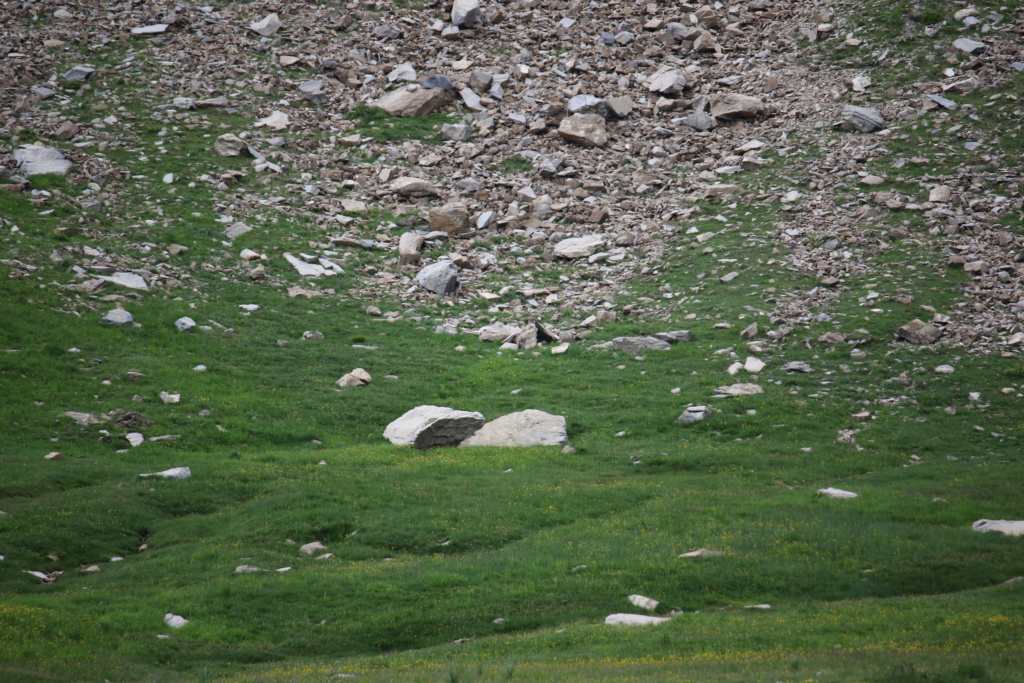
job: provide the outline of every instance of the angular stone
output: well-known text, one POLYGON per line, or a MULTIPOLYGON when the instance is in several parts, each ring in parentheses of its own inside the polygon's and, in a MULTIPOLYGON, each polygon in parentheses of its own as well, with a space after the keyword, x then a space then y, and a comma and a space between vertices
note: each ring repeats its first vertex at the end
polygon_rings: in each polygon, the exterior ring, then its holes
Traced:
POLYGON ((443 124, 442 129, 442 140, 461 142, 468 140, 472 134, 472 126, 465 124, 443 124))
POLYGON ((764 112, 764 103, 759 99, 754 97, 732 93, 714 94, 710 99, 710 109, 711 115, 720 120, 724 120, 755 117, 764 112))
POLYGON ((498 322, 480 328, 478 335, 478 339, 482 342, 502 342, 517 337, 522 330, 520 327, 498 322))
POLYGON ((431 182, 419 178, 409 177, 400 177, 390 183, 389 190, 397 194, 408 197, 420 197, 435 196, 439 193, 437 189, 431 182))
POLYGON ((985 43, 962 37, 954 41, 952 45, 956 49, 965 52, 969 54, 973 54, 984 51, 987 47, 985 43))
POLYGON ((284 130, 290 126, 290 117, 285 113, 275 109, 271 114, 266 117, 260 119, 253 125, 256 127, 266 127, 272 130, 284 130))
POLYGON ((268 37, 274 35, 283 25, 276 13, 271 13, 261 20, 250 24, 250 29, 263 36, 268 37))
POLYGON ((417 73, 411 64, 405 63, 398 66, 388 73, 387 77, 390 82, 397 82, 401 81, 406 82, 415 82, 417 78, 417 73))
POLYGON ((146 26, 133 28, 131 29, 131 33, 135 35, 151 35, 164 33, 169 27, 169 25, 165 23, 159 23, 146 26))
POLYGON ((95 71, 93 68, 81 65, 78 65, 73 67, 62 75, 64 80, 72 82, 79 82, 87 80, 92 76, 95 71))
POLYGON ((637 594, 632 594, 627 597, 631 604, 637 607, 651 611, 655 610, 660 605, 659 601, 637 594))
POLYGON ((182 332, 192 332, 196 327, 196 322, 192 318, 185 316, 176 320, 174 324, 177 329, 182 332))
POLYGON ((840 126, 848 130, 855 130, 862 133, 869 133, 884 129, 886 125, 885 121, 877 110, 853 105, 846 105, 843 109, 840 126))
POLYGON ((437 447, 457 446, 486 424, 484 416, 478 412, 462 411, 440 406, 422 405, 409 411, 388 425, 383 436, 395 445, 409 445, 419 449, 427 449, 437 447))
POLYGON ((710 415, 710 409, 706 406, 692 406, 685 409, 681 415, 674 422, 685 424, 691 424, 702 420, 710 415))
POLYGON ((223 134, 218 137, 214 144, 214 150, 217 155, 224 157, 238 156, 248 153, 248 145, 245 141, 233 134, 223 134))
POLYGON ((50 174, 65 175, 72 165, 71 161, 67 160, 59 150, 39 145, 25 144, 14 151, 14 158, 18 165, 18 171, 22 174, 28 176, 44 174, 50 174))
POLYGON ((608 111, 607 102, 605 99, 586 94, 580 94, 571 98, 567 104, 567 108, 570 114, 594 114, 604 117, 608 111))
POLYGON ((561 258, 572 259, 587 257, 593 254, 597 249, 605 244, 604 238, 596 235, 589 235, 582 237, 565 239, 557 243, 553 251, 554 255, 561 258))
POLYGON ((243 222, 239 221, 226 228, 224 234, 230 241, 251 231, 253 229, 243 222))
POLYGON ((451 21, 453 25, 459 28, 468 28, 479 25, 483 23, 483 15, 480 8, 479 0, 455 0, 452 7, 451 14, 451 21))
POLYGON ((654 76, 649 82, 648 89, 653 92, 669 97, 674 97, 680 94, 685 88, 687 84, 685 73, 679 69, 669 69, 654 76))
POLYGON ((459 288, 458 269, 452 261, 441 261, 425 267, 416 275, 416 282, 424 289, 436 294, 443 295, 455 292, 459 288))
POLYGON ((716 393, 730 396, 749 395, 760 394, 764 392, 760 385, 748 383, 739 383, 731 385, 717 387, 715 390, 716 393))
POLYGON ((695 551, 691 551, 686 553, 680 554, 678 558, 693 558, 702 559, 710 557, 719 557, 724 555, 724 551, 713 550, 705 548, 702 548, 695 551))
POLYGON ((361 368, 357 368, 342 376, 335 384, 342 387, 351 387, 364 386, 368 384, 372 381, 371 375, 365 370, 361 368))
POLYGON ((624 118, 630 115, 633 110, 633 102, 631 98, 627 96, 609 98, 606 103, 607 108, 612 115, 618 118, 624 118))
POLYGON ((467 206, 457 203, 453 203, 431 209, 428 216, 429 226, 432 231, 440 231, 452 235, 457 235, 470 229, 473 225, 467 206))
POLYGON ((164 624, 172 628, 180 628, 188 624, 190 622, 183 617, 170 613, 166 613, 164 619, 164 624))
POLYGON ((594 114, 576 114, 562 119, 557 132, 566 140, 588 147, 600 147, 606 145, 609 139, 604 117, 594 114))
POLYGON ((509 446, 520 447, 543 446, 561 446, 568 442, 565 417, 549 414, 542 411, 529 409, 524 411, 509 414, 498 418, 485 424, 474 434, 461 443, 459 447, 484 446, 509 446))
POLYGON ((684 117, 682 123, 695 131, 702 132, 712 130, 716 125, 715 119, 708 113, 701 111, 694 111, 684 117))
POLYGON ((919 319, 914 319, 897 330, 897 335, 901 338, 913 344, 931 344, 939 340, 942 334, 942 330, 934 325, 924 322, 919 319))
POLYGON ((389 92, 372 104, 382 109, 392 116, 405 117, 425 116, 445 108, 453 101, 454 97, 451 91, 434 88, 426 88, 413 85, 405 87, 389 92))
POLYGON ((633 337, 617 337, 612 340, 612 347, 618 350, 625 351, 631 353, 643 353, 649 351, 669 351, 672 345, 668 342, 652 336, 635 336, 633 337))
POLYGON ((103 316, 101 322, 104 324, 116 326, 120 326, 132 324, 134 320, 133 316, 128 311, 121 309, 114 309, 103 316))

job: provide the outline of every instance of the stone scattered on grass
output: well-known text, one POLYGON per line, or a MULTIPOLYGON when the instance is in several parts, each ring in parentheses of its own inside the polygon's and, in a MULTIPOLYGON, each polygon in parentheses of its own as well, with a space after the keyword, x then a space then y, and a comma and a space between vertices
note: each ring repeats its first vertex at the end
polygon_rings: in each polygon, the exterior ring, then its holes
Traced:
POLYGON ((456 446, 480 429, 487 422, 480 412, 463 411, 441 406, 421 405, 409 411, 388 425, 383 436, 395 445, 406 445, 421 449, 449 446, 456 446))
POLYGON ((637 594, 633 594, 628 596, 630 603, 637 607, 651 611, 656 610, 660 603, 656 600, 637 594))
POLYGON ((645 626, 661 624, 671 620, 667 617, 658 617, 647 615, 621 613, 617 613, 606 616, 605 625, 614 626, 645 626))
POLYGON ((972 524, 972 530, 983 533, 992 532, 999 533, 1009 536, 1024 536, 1024 520, 999 520, 979 519, 972 524))
POLYGON ((711 557, 717 557, 725 555, 723 551, 713 550, 705 548, 702 548, 697 550, 684 553, 677 556, 680 558, 697 558, 701 559, 711 557))
POLYGON ((504 446, 519 447, 542 446, 561 446, 568 442, 565 417, 549 414, 542 411, 529 409, 524 411, 509 414, 488 422, 472 435, 460 443, 460 447, 483 446, 504 446))
POLYGON ((832 499, 853 499, 859 497, 856 493, 836 488, 829 487, 829 488, 818 489, 818 493, 824 497, 832 499))
POLYGON ((180 628, 188 624, 190 622, 182 616, 171 613, 166 613, 164 619, 164 623, 171 628, 180 628))
POLYGON ((173 480, 182 480, 191 477, 191 471, 189 467, 178 467, 154 473, 140 474, 139 477, 144 478, 155 477, 173 480))

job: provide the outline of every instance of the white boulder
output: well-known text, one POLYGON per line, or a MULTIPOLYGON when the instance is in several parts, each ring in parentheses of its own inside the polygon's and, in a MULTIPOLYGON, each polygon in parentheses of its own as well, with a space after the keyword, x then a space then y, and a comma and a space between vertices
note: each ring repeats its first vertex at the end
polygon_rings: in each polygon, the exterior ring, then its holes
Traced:
POLYGON ((612 626, 638 626, 657 625, 671 620, 670 618, 645 615, 621 613, 617 613, 606 616, 605 624, 612 626))
POLYGON ((552 415, 542 411, 531 409, 506 415, 487 423, 460 444, 461 447, 482 446, 559 446, 568 443, 565 416, 552 415))
POLYGON ((409 411, 388 425, 383 436, 395 445, 408 445, 420 449, 458 445, 481 428, 486 420, 480 412, 462 411, 440 406, 422 405, 409 411))
POLYGON ((973 522, 972 529, 979 532, 994 532, 1003 534, 1009 536, 1024 536, 1024 520, 995 520, 981 519, 973 522))

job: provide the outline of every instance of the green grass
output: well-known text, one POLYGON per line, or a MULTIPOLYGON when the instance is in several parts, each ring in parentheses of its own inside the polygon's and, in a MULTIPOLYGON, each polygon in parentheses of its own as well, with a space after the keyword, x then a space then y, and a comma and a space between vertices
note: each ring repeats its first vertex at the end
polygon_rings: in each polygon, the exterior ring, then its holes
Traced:
POLYGON ((429 144, 438 144, 442 143, 441 132, 442 124, 455 122, 453 115, 443 112, 417 117, 403 117, 393 116, 378 107, 362 104, 358 104, 348 111, 347 117, 357 124, 351 131, 382 143, 414 140, 429 144))

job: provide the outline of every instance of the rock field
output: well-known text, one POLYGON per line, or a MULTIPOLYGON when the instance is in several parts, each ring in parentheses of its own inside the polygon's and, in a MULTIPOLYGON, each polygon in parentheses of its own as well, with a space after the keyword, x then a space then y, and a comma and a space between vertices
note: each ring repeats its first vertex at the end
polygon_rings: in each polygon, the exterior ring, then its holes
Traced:
MULTIPOLYGON (((771 267, 816 277, 821 286, 769 299, 759 332, 777 340, 840 297, 858 297, 843 282, 874 267, 877 255, 899 244, 933 245, 925 262, 891 264, 891 270, 964 268, 971 276, 963 304, 926 320, 936 334, 905 341, 968 347, 976 352, 1014 354, 1024 342, 1023 236, 1006 225, 1022 210, 1020 150, 1021 101, 1011 94, 988 101, 1005 119, 1002 143, 975 129, 973 107, 956 103, 962 94, 1005 83, 1024 67, 1024 18, 961 11, 962 36, 933 57, 950 63, 943 79, 882 90, 864 69, 819 63, 820 50, 870 56, 880 66, 896 66, 887 46, 850 29, 851 4, 758 0, 714 4, 458 0, 454 6, 354 2, 333 7, 269 2, 197 7, 171 2, 16 2, 0 21, 0 130, 12 143, 0 149, 6 191, 30 191, 33 172, 66 172, 86 188, 74 201, 83 214, 106 208, 132 224, 134 197, 150 180, 108 160, 119 147, 142 158, 167 152, 140 145, 137 130, 147 123, 161 124, 170 144, 179 128, 208 130, 208 157, 248 157, 251 170, 211 175, 199 157, 187 178, 163 173, 161 183, 206 187, 216 195, 212 206, 195 207, 225 224, 220 257, 191 263, 184 246, 140 241, 114 251, 69 244, 49 256, 75 262, 67 309, 79 312, 108 310, 110 279, 139 295, 196 281, 199 270, 265 286, 283 286, 280 274, 296 269, 308 281, 289 295, 353 297, 372 307, 390 297, 405 303, 388 317, 419 319, 417 303, 448 296, 452 317, 434 321, 444 330, 476 330, 494 321, 550 323, 564 342, 586 337, 590 327, 628 315, 660 326, 670 314, 652 297, 623 304, 634 281, 659 277, 672 248, 714 249, 719 233, 697 230, 690 221, 716 216, 725 234, 742 212, 782 206, 768 237, 747 242, 748 257, 708 276, 725 284, 771 267), (381 143, 359 131, 351 111, 372 104, 400 116, 450 112, 440 145, 417 139, 381 143), (301 253, 261 253, 243 247, 253 225, 277 218, 315 227, 301 253), (937 110, 954 133, 913 157, 891 152, 924 112, 937 110), (875 166, 926 167, 941 161, 945 170, 913 179, 878 175, 875 166), (225 129, 206 119, 214 111, 248 116, 250 125, 225 129), (92 98, 87 115, 71 115, 71 85, 92 98), (250 186, 247 175, 279 181, 283 197, 250 186), (459 312, 458 302, 493 301, 485 316, 459 312), (350 255, 370 251, 380 260, 351 272, 350 255), (884 222, 893 211, 914 216, 913 230, 884 222), (146 103, 147 115, 123 107, 131 97, 146 103), (355 276, 342 291, 331 278, 343 272, 355 276), (395 218, 374 223, 368 216, 380 210, 395 218), (743 183, 766 168, 768 182, 743 183), (521 302, 501 301, 507 290, 522 296, 521 302)), ((13 277, 25 277, 52 265, 3 255, 13 277)), ((102 231, 98 221, 82 220, 71 230, 102 231)), ((113 312, 109 324, 132 324, 130 314, 113 312)), ((932 28, 910 24, 907 30, 927 36, 932 28)))

